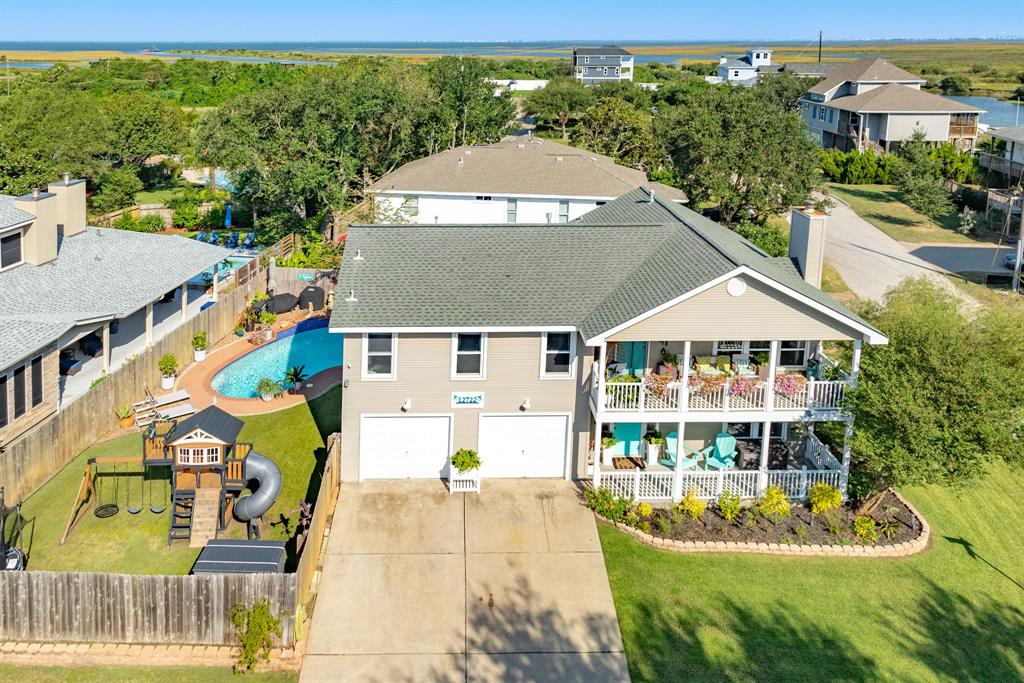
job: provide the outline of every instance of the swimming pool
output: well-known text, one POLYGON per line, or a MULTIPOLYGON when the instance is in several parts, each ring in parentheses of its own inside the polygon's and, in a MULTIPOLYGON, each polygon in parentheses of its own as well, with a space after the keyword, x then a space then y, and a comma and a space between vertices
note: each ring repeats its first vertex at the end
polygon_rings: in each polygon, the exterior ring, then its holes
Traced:
POLYGON ((237 359, 219 371, 211 380, 212 389, 224 396, 238 398, 257 398, 256 385, 263 377, 269 377, 283 384, 286 372, 293 366, 304 366, 304 373, 308 378, 322 371, 342 364, 343 346, 343 335, 328 333, 326 320, 309 321, 321 325, 312 329, 307 329, 285 330, 275 341, 260 347, 237 359))
MULTIPOLYGON (((217 266, 218 279, 222 282, 235 271, 250 261, 253 257, 239 257, 231 256, 222 260, 217 266)), ((208 285, 212 283, 213 273, 213 266, 205 271, 189 279, 187 284, 194 285, 208 285)))

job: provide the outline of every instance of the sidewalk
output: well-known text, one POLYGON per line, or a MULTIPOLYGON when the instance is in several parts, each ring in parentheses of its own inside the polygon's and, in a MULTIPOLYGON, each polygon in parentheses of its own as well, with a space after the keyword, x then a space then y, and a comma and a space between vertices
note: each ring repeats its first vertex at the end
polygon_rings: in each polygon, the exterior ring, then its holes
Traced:
MULTIPOLYGON (((56 666, 63 667, 86 666, 173 666, 218 667, 231 668, 237 659, 239 648, 226 646, 180 645, 154 645, 102 643, 45 643, 11 642, 0 642, 0 663, 24 666, 56 666)), ((291 648, 273 648, 269 663, 259 665, 258 669, 265 671, 298 671, 301 664, 301 651, 291 648)))

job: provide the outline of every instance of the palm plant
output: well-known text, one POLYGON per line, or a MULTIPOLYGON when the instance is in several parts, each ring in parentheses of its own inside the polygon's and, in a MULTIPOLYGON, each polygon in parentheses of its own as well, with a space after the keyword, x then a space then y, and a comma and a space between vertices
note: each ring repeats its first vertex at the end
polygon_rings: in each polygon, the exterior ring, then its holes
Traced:
POLYGON ((299 366, 294 366, 287 370, 285 377, 285 383, 291 385, 292 389, 292 394, 300 390, 301 386, 308 378, 304 371, 304 365, 299 366))

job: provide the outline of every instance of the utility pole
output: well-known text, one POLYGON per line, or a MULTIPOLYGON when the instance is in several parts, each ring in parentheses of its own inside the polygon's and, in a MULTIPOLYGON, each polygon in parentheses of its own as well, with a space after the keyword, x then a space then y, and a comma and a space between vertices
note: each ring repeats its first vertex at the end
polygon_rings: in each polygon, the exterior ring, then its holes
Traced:
POLYGON ((818 54, 818 58, 817 60, 820 65, 822 59, 822 41, 823 31, 819 30, 819 37, 818 54))

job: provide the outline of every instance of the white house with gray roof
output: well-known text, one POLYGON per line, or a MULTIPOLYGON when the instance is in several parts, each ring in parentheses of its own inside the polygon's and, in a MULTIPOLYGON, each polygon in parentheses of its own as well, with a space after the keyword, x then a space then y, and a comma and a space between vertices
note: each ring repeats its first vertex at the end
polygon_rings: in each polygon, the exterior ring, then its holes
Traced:
POLYGON ((45 190, 18 197, 0 195, 0 446, 9 444, 58 410, 59 406, 86 393, 92 381, 121 364, 128 357, 144 351, 151 343, 216 298, 216 292, 189 297, 187 283, 193 276, 215 266, 229 254, 229 250, 176 236, 154 235, 87 226, 85 182, 66 177, 45 190))
POLYGON ((388 221, 400 220, 412 223, 433 224, 522 223, 567 223, 640 185, 649 184, 660 195, 674 202, 686 202, 686 196, 681 190, 658 183, 650 183, 642 171, 619 165, 609 157, 550 140, 524 136, 509 136, 494 144, 459 147, 410 162, 381 178, 371 188, 380 214, 388 221))
POLYGON ((977 139, 979 115, 984 111, 976 107, 923 91, 925 80, 882 59, 868 57, 844 64, 830 71, 824 79, 810 88, 801 100, 802 114, 811 134, 820 140, 824 148, 894 151, 917 131, 923 132, 926 141, 937 143, 952 143, 962 150, 973 150, 977 139))
POLYGON ((782 69, 782 65, 772 63, 772 49, 763 47, 751 47, 742 57, 734 58, 724 55, 720 57, 715 76, 706 77, 707 81, 714 84, 726 83, 733 85, 753 86, 757 83, 761 75, 765 73, 773 73, 782 69))
POLYGON ((350 480, 448 477, 450 454, 463 447, 479 451, 484 487, 488 478, 541 477, 584 479, 637 499, 674 500, 695 486, 701 498, 715 498, 723 488, 750 498, 774 483, 798 498, 817 480, 845 489, 849 449, 828 447, 802 424, 849 419, 842 409, 843 393, 856 379, 862 342, 887 343, 885 335, 819 290, 827 215, 808 209, 794 210, 791 258, 771 258, 731 231, 646 188, 638 188, 568 224, 354 226, 350 228, 329 330, 345 335, 342 416, 342 478, 350 480), (848 373, 824 355, 822 344, 834 340, 852 341, 853 361, 848 373), (715 456, 715 443, 735 445, 721 460, 715 456))
POLYGON ((572 54, 572 68, 574 77, 586 85, 598 85, 605 82, 626 81, 633 81, 635 56, 626 50, 616 46, 609 46, 595 47, 573 47, 572 54))

